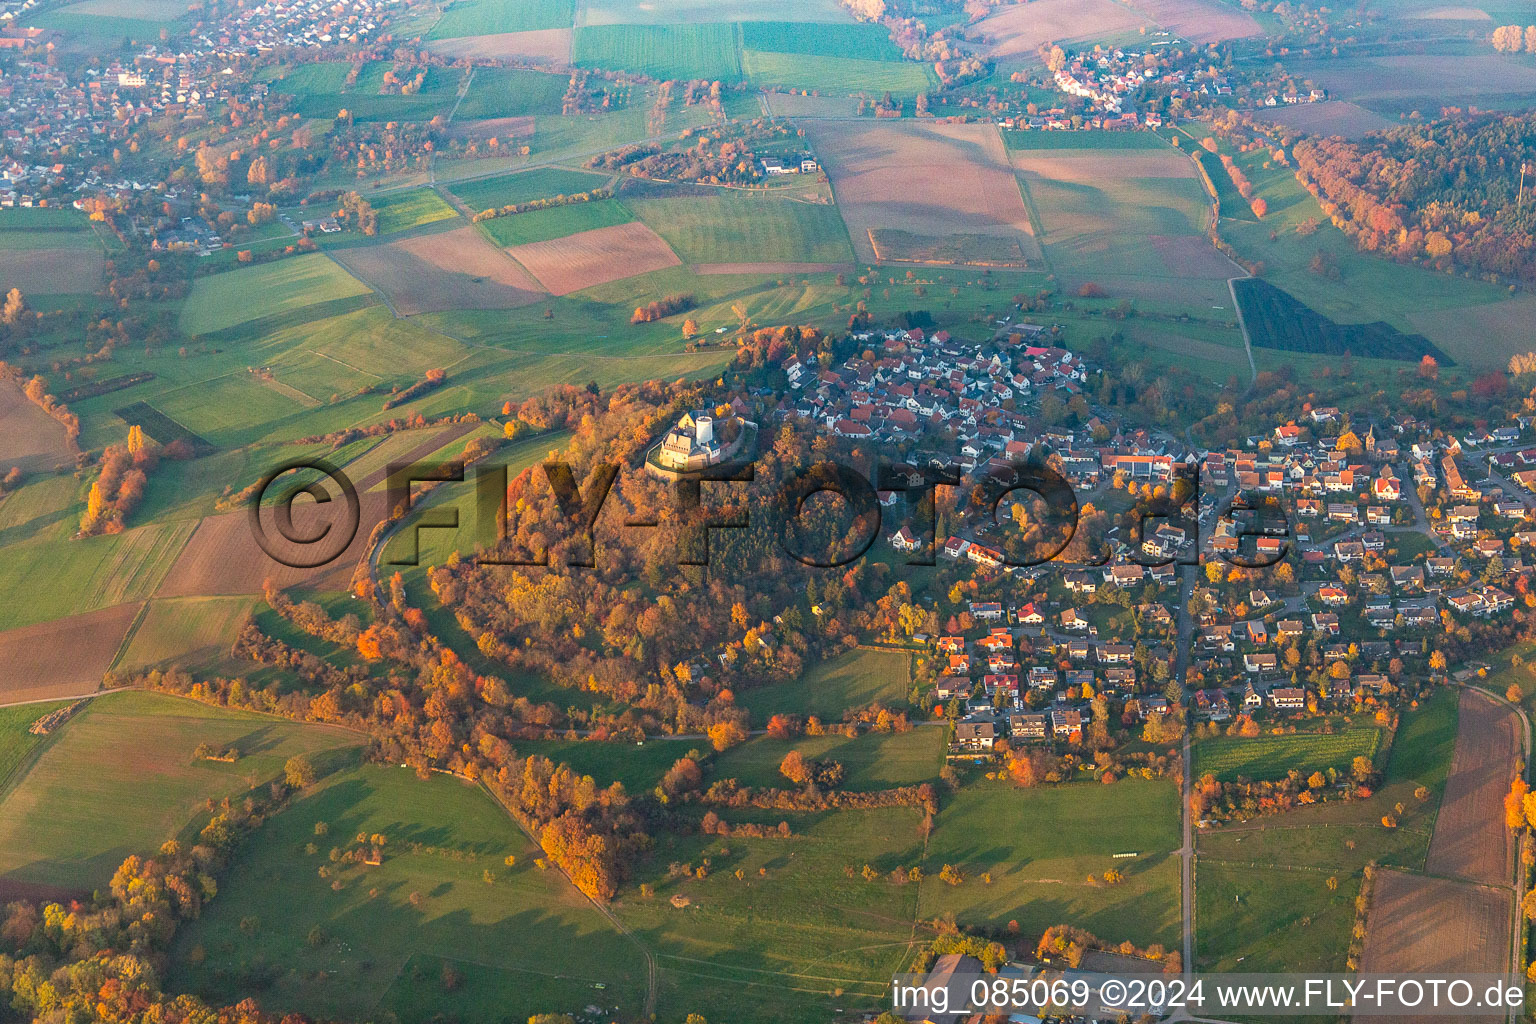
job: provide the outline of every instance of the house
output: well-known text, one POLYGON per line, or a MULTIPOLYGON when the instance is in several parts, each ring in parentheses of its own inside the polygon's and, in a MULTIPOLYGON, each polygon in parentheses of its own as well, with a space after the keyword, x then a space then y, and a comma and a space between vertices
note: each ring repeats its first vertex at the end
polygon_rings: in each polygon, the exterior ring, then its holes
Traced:
POLYGON ((1068 608, 1059 615, 1058 620, 1062 629, 1076 631, 1085 631, 1088 627, 1088 622, 1072 608, 1068 608))
POLYGON ((1205 716, 1211 721, 1223 721, 1231 718, 1232 711, 1230 702, 1224 691, 1217 689, 1205 689, 1195 692, 1195 706, 1197 711, 1205 716))
POLYGON ((1048 724, 1047 716, 1043 713, 1015 711, 1009 715, 1009 730, 1012 738, 1024 740, 1043 740, 1047 738, 1048 724))
POLYGON ((1274 438, 1277 444, 1286 447, 1293 447, 1299 442, 1302 429, 1294 425, 1286 425, 1274 428, 1274 438))
POLYGON ((1252 714, 1254 712, 1262 709, 1264 702, 1263 694, 1254 683, 1249 682, 1245 684, 1241 707, 1244 713, 1252 714))
POLYGON ((1083 722, 1083 715, 1080 710, 1069 708, 1055 708, 1050 713, 1050 717, 1052 733, 1056 738, 1071 740, 1081 737, 1083 722))
POLYGON ((1251 673, 1270 672, 1275 671, 1278 667, 1278 658, 1273 652, 1249 652, 1244 654, 1244 670, 1251 673))
POLYGON ((904 525, 891 537, 891 544, 897 551, 912 552, 922 546, 922 541, 912 532, 908 526, 904 525))
POLYGON ((1271 691, 1269 696, 1272 706, 1279 710, 1303 710, 1306 706, 1306 695, 1303 689, 1296 687, 1277 687, 1271 691))
POLYGON ((935 695, 938 700, 945 701, 956 698, 964 699, 970 695, 972 687, 971 679, 967 676, 945 675, 938 679, 935 690, 935 695))
MULTIPOLYGON (((968 606, 973 618, 984 621, 992 621, 1001 620, 1003 613, 1002 605, 996 602, 973 602, 968 606)), ((972 551, 976 550, 973 545, 972 551)))

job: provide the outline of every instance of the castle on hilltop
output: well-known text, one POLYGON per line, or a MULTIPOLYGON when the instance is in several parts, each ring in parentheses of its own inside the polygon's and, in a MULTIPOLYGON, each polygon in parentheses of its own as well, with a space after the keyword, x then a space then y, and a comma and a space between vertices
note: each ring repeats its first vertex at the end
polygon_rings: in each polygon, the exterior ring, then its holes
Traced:
POLYGON ((647 468, 655 475, 666 477, 695 472, 720 464, 740 454, 749 438, 755 438, 756 424, 743 418, 728 405, 712 410, 697 410, 685 413, 652 451, 647 460, 647 468))

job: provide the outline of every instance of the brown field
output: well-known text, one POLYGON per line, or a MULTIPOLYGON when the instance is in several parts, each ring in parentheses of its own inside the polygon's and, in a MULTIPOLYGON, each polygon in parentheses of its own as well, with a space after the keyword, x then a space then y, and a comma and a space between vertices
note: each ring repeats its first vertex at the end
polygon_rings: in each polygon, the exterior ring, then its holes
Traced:
POLYGON ((78 696, 97 689, 141 607, 139 601, 35 625, 0 632, 0 703, 78 696))
POLYGON ((1291 69, 1299 76, 1308 77, 1334 94, 1350 101, 1426 98, 1435 101, 1432 110, 1466 97, 1536 91, 1536 68, 1516 57, 1489 53, 1466 56, 1415 55, 1304 62, 1291 69))
POLYGON ((1244 276, 1244 271, 1233 263, 1204 236, 1149 236, 1150 243, 1170 275, 1183 278, 1216 278, 1223 279, 1235 276, 1244 276))
POLYGON ((772 276, 826 273, 852 273, 855 269, 854 264, 827 263, 772 262, 755 263, 732 263, 698 264, 692 266, 693 273, 704 275, 763 275, 772 276))
MULTIPOLYGON (((1360 972, 1405 974, 1502 973, 1509 969, 1511 944, 1510 892, 1477 885, 1383 870, 1376 873, 1360 972)), ((1503 1013, 1479 1016, 1437 1017, 1363 1016, 1355 1020, 1375 1022, 1424 1022, 1453 1020, 1494 1024, 1505 1019, 1503 1013)))
POLYGON ((569 27, 506 33, 499 33, 428 41, 425 45, 430 52, 452 58, 515 60, 564 68, 569 65, 573 33, 569 27))
POLYGON ((71 248, 42 248, 0 251, 0 292, 18 287, 26 296, 94 292, 100 283, 104 266, 104 256, 100 250, 88 247, 71 248))
POLYGON ((1256 120, 1285 126, 1305 132, 1328 136, 1336 135, 1352 139, 1358 138, 1369 132, 1390 126, 1394 123, 1367 109, 1345 101, 1324 101, 1256 110, 1252 113, 1256 120))
POLYGON ((919 235, 896 229, 872 229, 868 232, 870 244, 878 262, 1005 267, 1028 267, 1028 254, 1017 239, 996 235, 956 234, 940 236, 919 235))
POLYGON ((504 141, 509 137, 524 139, 531 138, 535 131, 536 122, 533 114, 471 121, 454 122, 449 131, 457 138, 483 140, 495 137, 504 141))
MULTIPOLYGON (((269 579, 282 588, 298 584, 341 589, 346 587, 374 526, 384 519, 387 509, 385 492, 371 490, 384 480, 388 467, 381 467, 353 482, 359 494, 360 520, 356 533, 345 549, 327 565, 306 569, 291 568, 270 558, 255 540, 246 509, 203 518, 155 593, 156 598, 258 594, 269 579)), ((294 533, 314 536, 325 522, 337 522, 331 506, 341 506, 338 499, 323 507, 303 498, 293 505, 294 533)), ((411 462, 423 459, 468 433, 475 425, 464 424, 428 432, 422 442, 395 461, 411 462)), ((279 554, 293 554, 295 560, 311 552, 283 541, 268 525, 268 531, 279 554)), ((327 484, 328 490, 335 496, 335 484, 327 484)))
POLYGON ((385 244, 341 250, 332 254, 355 276, 388 297, 398 316, 455 309, 508 309, 532 304, 544 297, 544 291, 524 270, 484 239, 476 228, 468 224, 448 231, 411 237, 385 244))
POLYGON ((1410 313, 1409 320, 1414 329, 1424 334, 1462 365, 1480 369, 1505 369, 1511 356, 1536 350, 1536 340, 1531 333, 1531 324, 1536 322, 1536 296, 1523 295, 1509 300, 1467 307, 1410 313))
POLYGON ((1214 0, 1128 0, 1130 4, 1163 28, 1191 42, 1205 44, 1260 34, 1262 30, 1256 21, 1246 13, 1214 0))
POLYGON ((1464 689, 1460 699, 1458 732, 1454 758, 1425 864, 1425 873, 1497 885, 1509 885, 1513 876, 1514 840, 1503 819, 1503 798, 1508 791, 1520 750, 1517 716, 1482 693, 1464 689))
POLYGON ((1112 178, 1191 178, 1196 176, 1195 166, 1187 154, 1169 148, 1165 150, 1017 150, 1011 157, 1012 166, 1019 171, 1061 181, 1100 183, 1112 178))
POLYGON ((633 222, 578 233, 559 239, 516 246, 506 250, 552 294, 560 296, 604 283, 679 265, 681 261, 661 237, 640 222, 633 222))
POLYGON ((1018 185, 997 130, 989 125, 920 124, 915 122, 873 121, 863 123, 807 123, 805 128, 833 185, 836 200, 861 261, 871 262, 877 259, 869 232, 894 230, 941 241, 951 236, 991 235, 1016 244, 1029 261, 1041 256, 1018 185))
POLYGON ((1487 12, 1476 8, 1469 7, 1447 6, 1412 12, 1403 15, 1406 19, 1415 20, 1445 20, 1490 21, 1491 17, 1487 12))
POLYGON ((0 473, 16 465, 27 473, 46 472, 61 466, 74 464, 74 451, 67 439, 64 427, 26 397, 19 386, 11 382, 0 384, 0 473))
POLYGON ((1153 28, 1152 23, 1128 7, 1110 0, 1034 0, 1006 8, 972 25, 971 36, 982 41, 990 57, 1024 56, 1032 58, 1042 44, 1087 39, 1100 39, 1109 36, 1137 32, 1141 27, 1153 28))

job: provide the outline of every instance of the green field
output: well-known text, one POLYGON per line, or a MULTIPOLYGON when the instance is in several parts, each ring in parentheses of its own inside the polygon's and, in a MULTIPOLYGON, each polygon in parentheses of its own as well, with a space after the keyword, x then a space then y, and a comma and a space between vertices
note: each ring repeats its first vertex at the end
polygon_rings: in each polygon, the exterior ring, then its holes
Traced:
POLYGON ((782 21, 748 21, 741 25, 743 49, 776 53, 830 56, 859 60, 900 61, 904 59, 885 26, 869 23, 847 24, 811 24, 782 21))
POLYGON ((378 215, 378 235, 388 235, 432 223, 456 218, 459 214, 432 188, 419 188, 387 193, 368 197, 370 204, 378 215))
POLYGON ((280 776, 286 759, 296 754, 315 754, 362 742, 354 734, 220 709, 165 695, 131 692, 100 697, 54 734, 41 756, 0 803, 0 877, 74 888, 102 887, 128 854, 151 852, 168 839, 186 835, 208 799, 237 796, 280 776), (193 760, 193 749, 205 740, 219 748, 237 746, 243 754, 236 764, 193 760))
POLYGON ((795 834, 791 839, 720 838, 663 834, 635 880, 655 886, 649 899, 630 890, 615 904, 615 912, 655 953, 661 972, 660 1021, 682 1021, 690 1012, 733 1024, 776 1024, 825 1018, 827 1006, 875 1008, 893 974, 908 963, 911 948, 927 939, 912 927, 920 885, 866 880, 858 873, 866 863, 883 875, 899 865, 909 868, 921 862, 920 811, 912 808, 805 815, 762 812, 752 819, 739 812, 724 812, 729 820, 787 821, 795 834), (666 868, 672 863, 698 868, 708 859, 707 877, 670 877, 666 868), (682 909, 671 904, 674 896, 690 901, 682 909))
POLYGON ((636 3, 632 0, 582 0, 577 22, 582 25, 632 24, 678 24, 698 22, 810 22, 808 29, 815 31, 829 24, 850 22, 852 17, 836 0, 648 0, 644 3, 636 3))
POLYGON ((540 114, 560 114, 562 102, 569 81, 567 76, 515 69, 478 68, 455 115, 457 119, 470 120, 540 114))
POLYGON ((856 59, 819 54, 771 52, 747 49, 742 51, 740 60, 742 73, 749 84, 756 87, 774 86, 818 90, 826 94, 881 93, 888 91, 897 96, 910 97, 935 87, 938 82, 927 65, 904 61, 856 59))
POLYGON ((1196 903, 1196 962, 1199 967, 1218 970, 1291 971, 1342 970, 1353 919, 1353 902, 1367 863, 1421 872, 1456 743, 1457 693, 1444 688, 1417 709, 1405 711, 1386 763, 1382 785, 1368 800, 1332 801, 1197 834, 1196 903), (1385 827, 1380 818, 1391 813, 1399 819, 1396 828, 1385 827), (1339 882, 1335 892, 1325 886, 1330 876, 1339 882), (1420 786, 1428 792, 1423 800, 1416 794, 1420 786))
POLYGON ((216 659, 227 655, 237 632, 254 605, 254 599, 247 597, 196 597, 152 600, 113 667, 117 672, 175 664, 185 668, 201 660, 216 659))
POLYGON ((726 195, 721 196, 627 200, 635 214, 668 242, 686 263, 792 262, 837 263, 853 262, 854 256, 843 222, 835 207, 787 200, 726 195))
POLYGON ((244 323, 302 309, 315 304, 369 294, 368 288, 323 254, 309 253, 197 279, 182 311, 180 327, 190 335, 207 334, 244 323))
POLYGON ((890 706, 900 706, 906 701, 910 684, 907 652, 872 649, 859 649, 818 664, 797 680, 770 686, 736 691, 736 703, 752 713, 754 727, 761 727, 772 714, 781 712, 821 717, 825 721, 837 721, 849 709, 864 707, 878 701, 890 706))
POLYGON ((628 223, 636 219, 624 204, 615 199, 578 203, 498 217, 480 222, 480 227, 496 245, 506 247, 556 239, 580 232, 628 223))
POLYGON ((947 862, 963 869, 968 879, 963 885, 924 884, 919 910, 923 918, 953 911, 961 922, 999 928, 1016 919, 1024 935, 1037 935, 1052 924, 1069 923, 1085 928, 1108 942, 1132 941, 1142 946, 1157 942, 1176 949, 1180 931, 1179 866, 1174 852, 1179 846, 1179 792, 1171 782, 1127 779, 1108 785, 1084 782, 1022 791, 1005 782, 974 782, 945 800, 928 847, 927 862, 935 871, 947 862), (1089 886, 1086 878, 1113 868, 1122 871, 1126 880, 1113 886, 1089 886), (990 871, 994 881, 988 886, 978 876, 990 871), (1135 853, 1136 857, 1115 859, 1119 853, 1135 853))
POLYGON ((1133 277, 1178 278, 1189 276, 1189 269, 1163 257, 1150 240, 1154 237, 1199 237, 1209 217, 1209 205, 1200 182, 1192 178, 1157 178, 1111 177, 1108 172, 1093 183, 1020 175, 1031 212, 1039 218, 1043 232, 1043 246, 1053 268, 1077 277, 1129 276, 1133 277))
POLYGON ((944 737, 942 727, 918 727, 907 733, 867 734, 852 740, 843 735, 801 738, 790 742, 762 736, 721 754, 709 769, 711 778, 735 778, 742 786, 784 788, 792 786, 778 771, 781 761, 792 748, 808 760, 834 760, 842 764, 847 774, 841 788, 851 791, 869 791, 936 781, 942 764, 944 737))
POLYGON ((633 25, 603 25, 578 28, 574 34, 572 61, 576 66, 630 71, 660 80, 674 79, 681 80, 706 79, 732 82, 742 78, 738 31, 735 25, 719 23, 697 24, 633 25))
POLYGON ((199 920, 178 933, 176 983, 224 1004, 255 994, 267 1009, 312 1013, 330 1018, 427 1020, 445 1013, 464 1023, 525 1020, 534 1013, 577 1009, 592 1003, 636 1014, 643 998, 645 967, 641 950, 609 925, 557 870, 537 867, 540 852, 481 788, 441 775, 424 782, 399 767, 360 766, 333 776, 272 819, 246 843, 215 900, 199 920), (328 866, 327 849, 346 846, 360 832, 388 838, 382 865, 328 866), (463 977, 457 988, 442 983, 445 960, 463 977), (326 823, 327 836, 316 837, 318 822, 326 823))
POLYGON ((195 523, 151 523, 113 535, 73 539, 79 521, 69 516, 28 542, 10 545, 0 569, 0 584, 9 594, 26 594, 26 600, 12 600, 0 605, 0 630, 48 621, 147 598, 159 585, 194 529, 195 523), (48 586, 38 586, 39 579, 52 581, 48 586))
POLYGON ((441 18, 426 36, 430 39, 443 39, 477 35, 572 27, 574 19, 575 0, 520 0, 514 4, 502 0, 458 0, 449 5, 441 18))
POLYGON ((56 702, 21 705, 0 708, 0 799, 4 796, 13 781, 13 776, 25 763, 29 755, 43 743, 46 737, 34 735, 28 731, 33 723, 53 710, 66 706, 68 702, 56 702))
POLYGON ((1156 133, 1144 131, 1069 131, 1005 130, 1001 133, 1006 147, 1011 150, 1040 150, 1061 149, 1084 150, 1140 150, 1168 148, 1168 143, 1156 133))
MULTIPOLYGON (((397 92, 383 93, 385 74, 394 69, 394 61, 374 61, 363 66, 355 82, 350 87, 345 83, 351 65, 341 62, 324 62, 299 65, 271 85, 274 92, 295 97, 295 109, 306 117, 330 120, 345 109, 355 121, 401 120, 424 121, 440 113, 446 113, 454 104, 459 83, 458 72, 448 68, 430 67, 419 90, 408 95, 397 92)), ((407 69, 411 75, 417 69, 407 69)))
POLYGON ((1346 774, 1353 759, 1358 756, 1373 758, 1380 744, 1382 731, 1371 725, 1356 725, 1330 735, 1306 733, 1248 738, 1223 736, 1200 740, 1194 747, 1194 772, 1198 778, 1210 773, 1221 781, 1232 781, 1241 776, 1255 780, 1283 779, 1289 770, 1296 769, 1306 774, 1331 768, 1346 774))
POLYGON ((551 197, 588 192, 604 186, 608 180, 607 176, 559 168, 538 168, 527 171, 454 183, 446 187, 470 209, 477 212, 551 197))

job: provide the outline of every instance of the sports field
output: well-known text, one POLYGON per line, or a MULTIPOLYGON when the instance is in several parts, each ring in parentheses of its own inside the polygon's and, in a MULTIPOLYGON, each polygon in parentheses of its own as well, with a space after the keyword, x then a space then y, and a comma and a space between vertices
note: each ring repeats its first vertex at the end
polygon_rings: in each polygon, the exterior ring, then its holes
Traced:
POLYGON ((1211 774, 1221 781, 1231 781, 1239 777, 1261 780, 1282 778, 1293 768, 1309 775, 1313 772, 1333 768, 1344 774, 1356 756, 1373 758, 1381 742, 1381 730, 1371 725, 1354 725, 1332 734, 1299 733, 1276 736, 1271 735, 1248 738, 1224 736, 1200 740, 1194 747, 1194 770, 1197 777, 1211 774))
POLYGON ((369 290, 324 254, 310 253, 196 279, 182 312, 180 323, 182 330, 191 335, 206 334, 244 323, 330 301, 365 295, 369 290))
POLYGON ((361 743, 360 737, 342 731, 214 708, 176 697, 134 692, 101 696, 56 733, 33 766, 0 803, 0 877, 85 889, 104 885, 125 856, 152 851, 169 838, 184 837, 195 824, 207 800, 239 795, 280 776, 286 759, 297 754, 311 755, 319 766, 325 763, 324 752, 361 743), (202 742, 241 749, 241 759, 232 763, 194 760, 192 751, 202 742), (112 829, 102 829, 104 819, 114 822, 112 829))
POLYGON ((699 264, 776 262, 849 263, 854 257, 842 219, 833 206, 767 198, 751 198, 725 194, 714 197, 691 196, 684 198, 637 199, 626 201, 634 214, 664 238, 684 262, 699 264))
POLYGON ((526 1019, 534 1014, 591 1004, 635 1014, 643 1000, 645 965, 640 949, 606 922, 558 871, 537 866, 541 853, 482 788, 443 775, 424 781, 398 767, 358 766, 332 776, 273 818, 244 845, 218 895, 200 919, 177 934, 175 982, 223 1004, 256 994, 265 1008, 345 1019, 391 1018, 425 1020, 447 1013, 466 1024, 526 1019), (387 838, 381 865, 333 865, 327 852, 347 848, 359 833, 387 838), (461 977, 445 985, 445 964, 461 977))

